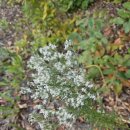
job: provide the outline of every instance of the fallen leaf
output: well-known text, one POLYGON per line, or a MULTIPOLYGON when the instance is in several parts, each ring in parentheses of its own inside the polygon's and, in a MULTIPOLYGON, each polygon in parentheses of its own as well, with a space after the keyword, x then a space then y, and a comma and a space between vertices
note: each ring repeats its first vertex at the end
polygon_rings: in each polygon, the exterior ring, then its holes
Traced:
POLYGON ((127 70, 127 68, 122 66, 120 67, 118 67, 118 71, 122 72, 126 72, 127 70))
POLYGON ((122 83, 123 87, 130 87, 130 80, 128 80, 120 79, 122 83))
POLYGON ((20 109, 27 108, 27 104, 20 104, 20 102, 17 103, 17 104, 20 109))
POLYGON ((42 103, 42 100, 38 99, 36 99, 35 101, 34 99, 34 104, 38 105, 36 104, 41 103, 42 103))
POLYGON ((26 130, 34 130, 30 125, 26 125, 26 130))
POLYGON ((122 43, 121 38, 117 38, 114 42, 114 44, 119 45, 122 43))
POLYGON ((109 36, 112 32, 112 31, 111 27, 108 27, 104 29, 104 36, 109 36))
POLYGON ((66 126, 62 125, 58 127, 57 130, 65 130, 65 127, 66 126))
POLYGON ((5 105, 7 103, 4 99, 0 99, 0 105, 5 105))
POLYGON ((84 118, 83 117, 79 117, 78 119, 80 123, 83 123, 84 122, 84 118))
POLYGON ((98 58, 99 57, 101 56, 99 51, 96 51, 95 54, 98 58))
POLYGON ((112 79, 114 75, 115 74, 108 74, 107 78, 108 77, 110 79, 112 79))
POLYGON ((22 125, 24 129, 25 128, 27 130, 36 130, 27 122, 23 121, 22 123, 24 124, 22 125))
POLYGON ((93 129, 96 130, 98 130, 98 128, 93 129))
POLYGON ((124 37, 125 35, 125 34, 124 30, 119 30, 118 33, 119 37, 124 37))

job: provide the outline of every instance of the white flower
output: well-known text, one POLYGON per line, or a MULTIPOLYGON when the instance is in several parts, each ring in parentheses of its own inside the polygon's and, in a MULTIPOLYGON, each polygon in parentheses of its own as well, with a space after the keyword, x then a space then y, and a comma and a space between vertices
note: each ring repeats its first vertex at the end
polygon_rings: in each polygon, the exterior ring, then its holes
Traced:
POLYGON ((65 68, 65 66, 60 62, 58 62, 54 64, 54 67, 59 71, 63 72, 63 71, 65 68))
POLYGON ((40 109, 40 112, 38 113, 42 113, 44 116, 44 118, 48 118, 49 113, 47 113, 49 112, 43 109, 40 109))
MULTIPOLYGON (((56 46, 51 44, 45 47, 39 49, 40 55, 35 55, 31 57, 28 63, 28 67, 33 70, 35 70, 36 71, 32 71, 32 81, 29 83, 30 87, 29 89, 25 88, 26 89, 26 93, 30 93, 33 100, 38 99, 42 99, 43 101, 39 104, 36 105, 32 114, 31 114, 32 118, 28 119, 31 121, 38 122, 40 126, 41 129, 45 127, 47 121, 50 120, 50 117, 56 117, 58 120, 60 124, 64 124, 70 126, 71 126, 74 121, 76 117, 75 114, 69 112, 67 108, 72 107, 76 109, 79 109, 85 105, 85 100, 89 99, 96 100, 96 96, 90 92, 90 91, 93 86, 93 84, 86 80, 85 76, 86 72, 84 68, 79 64, 77 59, 77 55, 71 48, 72 43, 70 41, 66 41, 65 43, 65 47, 63 52, 58 52, 56 46), (32 115, 33 114, 37 114, 38 113, 44 116, 44 120, 40 121, 40 122, 35 119, 32 115), (54 107, 48 107, 50 103, 54 103, 54 101, 58 101, 59 105, 57 109, 55 110, 54 111, 54 107)), ((25 93, 23 87, 21 91, 21 92, 25 93)), ((85 106, 88 107, 90 106, 85 106)))
POLYGON ((66 60, 71 59, 71 58, 73 54, 73 52, 71 51, 67 51, 66 55, 65 53, 65 58, 66 60))
POLYGON ((75 85, 80 86, 83 82, 84 84, 84 77, 80 76, 82 75, 77 75, 76 77, 75 75, 74 81, 75 85))
POLYGON ((66 51, 72 44, 72 42, 70 41, 66 41, 64 45, 66 51))
POLYGON ((67 60, 66 63, 67 66, 71 66, 72 64, 70 60, 67 60))
POLYGON ((62 108, 64 109, 59 109, 58 113, 57 111, 56 114, 58 117, 60 121, 60 124, 70 124, 71 121, 72 123, 75 118, 73 114, 68 113, 66 109, 62 108), (69 122, 68 123, 68 121, 69 121, 69 122))
POLYGON ((90 89, 94 87, 95 86, 91 83, 87 81, 85 84, 85 87, 91 88, 90 89))
POLYGON ((32 91, 29 87, 21 87, 21 89, 20 93, 24 94, 29 93, 33 92, 32 91))
POLYGON ((86 89, 84 88, 80 89, 83 91, 81 92, 86 92, 86 89))
POLYGON ((52 44, 49 44, 49 47, 54 50, 55 48, 56 50, 56 46, 52 44))

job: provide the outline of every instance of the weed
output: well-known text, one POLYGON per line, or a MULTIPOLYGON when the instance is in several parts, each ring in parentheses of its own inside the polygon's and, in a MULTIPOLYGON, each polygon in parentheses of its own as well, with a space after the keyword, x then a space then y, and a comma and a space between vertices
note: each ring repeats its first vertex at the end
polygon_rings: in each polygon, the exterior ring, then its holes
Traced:
POLYGON ((125 31, 125 33, 129 33, 130 31, 130 2, 126 2, 123 4, 123 8, 122 9, 118 9, 117 12, 119 17, 115 18, 113 21, 114 23, 118 25, 122 25, 125 31))

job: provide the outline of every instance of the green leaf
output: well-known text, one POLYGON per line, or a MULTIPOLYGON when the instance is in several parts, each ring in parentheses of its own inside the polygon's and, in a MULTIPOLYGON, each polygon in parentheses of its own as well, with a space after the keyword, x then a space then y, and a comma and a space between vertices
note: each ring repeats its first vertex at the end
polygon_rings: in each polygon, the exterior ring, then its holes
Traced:
POLYGON ((9 57, 9 53, 7 49, 3 48, 0 48, 0 61, 1 61, 9 57))
POLYGON ((82 39, 80 35, 78 33, 74 32, 70 34, 68 38, 68 39, 72 40, 72 41, 76 39, 76 41, 77 39, 79 43, 82 39))
POLYGON ((79 62, 82 63, 86 63, 88 65, 92 64, 92 58, 89 54, 88 51, 84 51, 80 57, 79 58, 79 62), (90 56, 89 57, 89 58, 86 57, 90 56))
POLYGON ((123 58, 124 61, 130 60, 130 55, 129 54, 125 54, 123 58))
POLYGON ((129 78, 130 78, 130 70, 128 70, 125 74, 126 77, 129 78))
POLYGON ((21 48, 25 48, 27 46, 27 42, 23 39, 21 40, 16 42, 16 45, 21 48))
POLYGON ((88 40, 82 40, 80 43, 80 48, 83 49, 87 49, 87 44, 88 40))
POLYGON ((92 18, 91 17, 88 21, 88 26, 90 29, 94 27, 94 19, 92 18))
POLYGON ((93 67, 94 68, 90 68, 88 71, 88 78, 95 78, 101 75, 100 74, 100 73, 98 69, 93 67))
POLYGON ((130 48, 128 48, 128 52, 130 55, 130 48))
POLYGON ((130 12, 127 11, 123 9, 118 9, 118 15, 121 17, 125 19, 130 18, 130 12))
POLYGON ((17 66, 21 66, 22 64, 22 57, 19 55, 14 56, 16 57, 12 57, 12 64, 17 66))
POLYGON ((122 2, 122 0, 114 0, 114 3, 118 4, 122 2))
POLYGON ((7 101, 8 101, 13 104, 14 103, 14 99, 13 98, 9 93, 9 91, 5 92, 7 93, 1 93, 0 96, 1 97, 7 101))
POLYGON ((115 70, 111 68, 105 70, 104 69, 103 74, 108 75, 108 74, 112 74, 115 70))
POLYGON ((119 78, 126 79, 125 73, 123 72, 117 72, 117 77, 119 78))
POLYGON ((122 17, 118 17, 114 19, 113 18, 112 22, 118 25, 122 25, 124 23, 124 19, 120 18, 122 17))
POLYGON ((124 23, 123 28, 124 26, 125 33, 126 33, 130 32, 130 19, 128 22, 124 23))
POLYGON ((84 19, 76 20, 76 26, 83 26, 83 27, 87 26, 88 20, 87 18, 82 18, 84 19))
POLYGON ((130 2, 125 2, 123 5, 123 7, 127 9, 128 10, 130 10, 130 2))
POLYGON ((82 5, 81 4, 82 9, 84 9, 88 7, 89 1, 85 0, 83 0, 82 5))
POLYGON ((86 57, 83 55, 78 58, 79 63, 85 63, 86 61, 86 57))
POLYGON ((97 38, 101 38, 102 37, 102 33, 98 31, 97 32, 96 30, 95 35, 97 38))
POLYGON ((114 88, 113 88, 115 93, 118 95, 120 94, 122 90, 122 86, 121 83, 120 83, 117 81, 115 81, 114 84, 114 88))
POLYGON ((20 81, 16 79, 13 79, 12 83, 11 81, 11 86, 15 88, 19 89, 20 81))
POLYGON ((7 86, 9 84, 5 82, 0 82, 0 86, 7 86))
POLYGON ((123 63, 122 56, 117 53, 114 55, 114 59, 117 63, 118 64, 122 64, 123 63))
POLYGON ((130 59, 128 59, 128 60, 124 62, 124 66, 129 67, 130 67, 130 59))
POLYGON ((9 25, 8 21, 4 18, 5 19, 0 19, 0 28, 2 28, 4 30, 8 28, 9 26, 9 25))
POLYGON ((102 40, 103 44, 107 44, 108 42, 107 38, 103 37, 102 36, 101 42, 102 40))

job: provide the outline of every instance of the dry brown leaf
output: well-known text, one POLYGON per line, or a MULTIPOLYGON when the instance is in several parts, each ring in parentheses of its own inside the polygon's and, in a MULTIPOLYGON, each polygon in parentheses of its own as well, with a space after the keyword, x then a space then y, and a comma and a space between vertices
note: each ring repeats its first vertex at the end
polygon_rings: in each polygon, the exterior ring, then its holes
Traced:
POLYGON ((128 70, 126 67, 120 66, 122 67, 118 67, 118 71, 125 72, 128 70))
POLYGON ((20 104, 20 102, 17 103, 17 104, 20 109, 27 108, 27 104, 20 104))
POLYGON ((95 54, 98 58, 100 56, 100 52, 98 51, 96 51, 95 54))
POLYGON ((114 75, 113 74, 109 74, 107 77, 110 79, 113 78, 114 75))
POLYGON ((42 100, 38 99, 36 99, 35 101, 34 99, 34 104, 42 103, 42 100))
POLYGON ((112 32, 112 31, 111 27, 108 27, 104 29, 104 36, 109 36, 112 32))
POLYGON ((128 80, 120 79, 124 87, 130 87, 130 80, 128 80))
POLYGON ((117 38, 114 42, 114 44, 119 45, 122 43, 121 38, 117 38))
POLYGON ((83 123, 84 122, 84 118, 83 117, 79 117, 78 119, 80 123, 83 123))
POLYGON ((24 124, 24 128, 27 130, 34 130, 36 129, 32 128, 32 126, 28 123, 24 121, 23 124, 24 124))
POLYGON ((65 130, 65 127, 66 126, 62 125, 58 127, 57 130, 65 130))
POLYGON ((118 33, 119 37, 123 37, 126 36, 124 30, 119 30, 118 33))
POLYGON ((31 127, 32 126, 27 125, 29 126, 26 126, 26 130, 36 130, 31 127))
POLYGON ((7 103, 6 100, 2 99, 0 99, 0 105, 5 105, 7 103))

